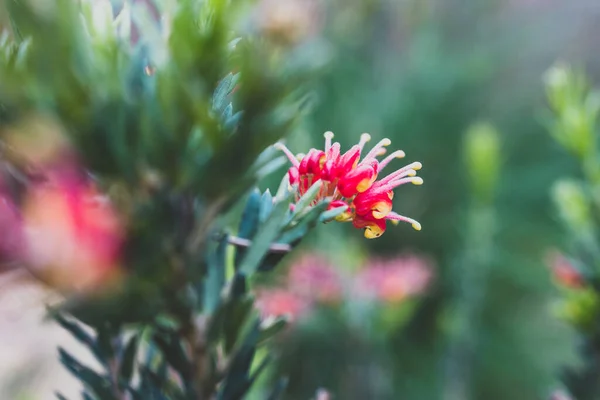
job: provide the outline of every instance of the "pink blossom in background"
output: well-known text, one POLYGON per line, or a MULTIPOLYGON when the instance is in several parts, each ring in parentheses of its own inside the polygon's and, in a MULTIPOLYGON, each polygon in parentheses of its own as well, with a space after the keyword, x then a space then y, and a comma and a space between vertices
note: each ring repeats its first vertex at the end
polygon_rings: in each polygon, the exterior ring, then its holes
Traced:
POLYGON ((28 190, 23 208, 23 217, 24 243, 22 259, 26 265, 52 283, 62 288, 79 289, 102 283, 116 273, 123 239, 123 229, 116 213, 106 199, 88 182, 68 169, 49 174, 49 181, 35 185, 28 190))
POLYGON ((553 277, 557 283, 563 286, 571 288, 581 288, 584 284, 582 275, 562 253, 553 250, 549 252, 546 258, 547 264, 553 273, 553 277))
POLYGON ((289 271, 288 280, 288 285, 291 290, 311 300, 315 300, 325 303, 334 303, 340 300, 343 294, 342 280, 339 271, 324 258, 317 255, 309 254, 303 256, 294 263, 292 265, 289 271))
POLYGON ((358 295, 373 297, 381 301, 388 302, 398 302, 410 297, 421 294, 426 290, 433 277, 433 272, 431 267, 427 261, 422 258, 412 255, 408 255, 387 260, 379 259, 371 260, 359 273, 356 277, 356 290, 358 295))
POLYGON ((271 317, 287 317, 292 321, 296 321, 310 310, 311 306, 310 302, 295 293, 282 289, 262 289, 257 294, 256 305, 261 315, 262 320, 271 317))

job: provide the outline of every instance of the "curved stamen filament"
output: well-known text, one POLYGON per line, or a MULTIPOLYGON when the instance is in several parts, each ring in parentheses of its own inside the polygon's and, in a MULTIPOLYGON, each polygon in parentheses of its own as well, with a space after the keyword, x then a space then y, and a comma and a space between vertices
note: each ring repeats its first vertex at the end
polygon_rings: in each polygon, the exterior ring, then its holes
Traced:
POLYGON ((386 166, 394 159, 399 158, 397 159, 404 158, 405 156, 405 152, 401 150, 396 150, 398 151, 395 151, 389 155, 379 163, 380 170, 384 168, 386 166))
POLYGON ((371 135, 367 133, 363 133, 360 137, 360 141, 359 141, 358 145, 362 153, 363 147, 364 149, 365 144, 371 140, 371 135))
POLYGON ((385 184, 390 182, 391 181, 400 177, 406 176, 406 171, 410 170, 417 171, 421 169, 423 165, 419 162, 414 162, 410 164, 405 166, 398 170, 383 178, 378 182, 381 184, 385 184))
POLYGON ((390 212, 385 218, 396 224, 401 221, 405 222, 410 223, 415 230, 420 231, 422 227, 420 223, 414 219, 404 216, 398 214, 394 212, 390 212))
MULTIPOLYGON (((383 192, 392 190, 397 187, 407 183, 412 183, 415 185, 422 185, 423 183, 423 179, 419 177, 409 177, 411 176, 404 178, 396 180, 394 180, 388 183, 378 187, 377 189, 383 192)), ((411 170, 407 171, 408 172, 411 170)))
POLYGON ((365 157, 365 159, 372 158, 376 157, 379 154, 383 147, 389 146, 391 144, 391 140, 388 138, 384 138, 375 145, 371 150, 365 157))
POLYGON ((296 157, 284 144, 279 142, 274 144, 274 148, 275 148, 283 152, 287 157, 292 164, 293 166, 298 167, 300 163, 296 157))
POLYGON ((334 136, 333 132, 329 131, 328 131, 324 133, 325 143, 325 153, 327 153, 330 149, 332 145, 332 140, 334 136))

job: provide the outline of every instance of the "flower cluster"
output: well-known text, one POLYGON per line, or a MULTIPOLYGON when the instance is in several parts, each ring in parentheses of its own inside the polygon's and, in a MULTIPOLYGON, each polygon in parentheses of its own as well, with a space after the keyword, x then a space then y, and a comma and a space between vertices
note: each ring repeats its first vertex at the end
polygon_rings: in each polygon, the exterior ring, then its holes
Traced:
POLYGON ((371 297, 386 303, 398 303, 404 300, 425 292, 433 277, 433 272, 428 262, 423 258, 412 255, 404 255, 393 259, 387 260, 376 259, 371 261, 368 265, 359 272, 355 288, 357 295, 371 297))
POLYGON ((345 273, 336 268, 324 257, 308 253, 292 263, 283 286, 271 289, 263 288, 257 292, 257 306, 263 319, 286 316, 294 322, 308 315, 317 306, 332 306, 349 301, 375 300, 384 304, 396 305, 408 299, 413 298, 425 292, 433 279, 434 273, 430 262, 424 258, 409 254, 386 260, 378 259, 369 260, 356 274, 345 273))
POLYGON ((365 145, 371 138, 369 134, 362 134, 359 143, 342 155, 339 142, 332 143, 333 132, 325 132, 325 150, 311 149, 306 155, 302 154, 295 156, 287 147, 279 142, 276 146, 286 154, 292 164, 288 172, 290 184, 295 186, 297 200, 313 185, 320 181, 324 184, 316 200, 331 198, 330 208, 348 206, 347 210, 335 219, 342 222, 351 221, 356 228, 364 229, 366 238, 375 238, 380 236, 386 231, 386 220, 395 223, 402 221, 410 223, 416 231, 421 229, 420 223, 415 220, 398 214, 392 211, 393 189, 408 182, 420 186, 424 181, 415 175, 422 166, 420 162, 414 162, 399 169, 378 180, 380 172, 395 158, 403 158, 406 154, 400 150, 395 151, 380 161, 378 157, 386 153, 385 147, 390 145, 391 141, 386 138, 377 143, 361 160, 361 154, 365 145))

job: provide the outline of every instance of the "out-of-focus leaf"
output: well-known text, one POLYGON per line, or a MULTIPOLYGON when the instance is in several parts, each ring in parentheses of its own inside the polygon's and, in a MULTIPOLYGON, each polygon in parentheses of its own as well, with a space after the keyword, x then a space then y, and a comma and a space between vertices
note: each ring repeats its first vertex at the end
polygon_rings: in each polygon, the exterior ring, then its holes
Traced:
POLYGON ((131 337, 128 342, 123 352, 120 360, 120 364, 119 377, 121 385, 120 384, 121 389, 126 388, 131 379, 134 369, 138 345, 138 338, 137 334, 131 337))
POLYGON ((262 195, 260 208, 259 215, 259 219, 260 223, 264 223, 270 215, 273 208, 273 197, 268 189, 267 189, 263 195, 262 195))
POLYGON ((113 394, 111 391, 111 385, 108 379, 100 375, 90 368, 85 366, 78 361, 64 349, 59 347, 59 357, 61 362, 67 369, 70 372, 77 378, 83 382, 89 390, 93 391, 101 399, 113 400, 114 398, 113 394))
POLYGON ((226 252, 228 244, 228 235, 224 235, 214 252, 213 257, 209 257, 208 268, 207 275, 204 282, 204 302, 203 304, 205 312, 212 314, 217 307, 221 299, 221 293, 225 283, 226 261, 226 252))
POLYGON ((261 329, 259 337, 257 344, 261 344, 268 340, 279 333, 285 329, 289 322, 284 318, 278 318, 271 323, 266 327, 261 329))
POLYGON ((270 246, 278 235, 284 219, 288 213, 289 209, 289 204, 284 201, 275 205, 271 214, 267 220, 260 228, 253 241, 252 245, 246 254, 240 266, 239 270, 247 275, 251 275, 257 270, 265 256, 269 251, 270 246))
POLYGON ((253 323, 252 327, 246 336, 242 344, 233 357, 232 363, 218 396, 218 400, 231 400, 242 399, 252 382, 250 376, 250 370, 256 351, 256 346, 259 336, 259 322, 258 320, 253 323))

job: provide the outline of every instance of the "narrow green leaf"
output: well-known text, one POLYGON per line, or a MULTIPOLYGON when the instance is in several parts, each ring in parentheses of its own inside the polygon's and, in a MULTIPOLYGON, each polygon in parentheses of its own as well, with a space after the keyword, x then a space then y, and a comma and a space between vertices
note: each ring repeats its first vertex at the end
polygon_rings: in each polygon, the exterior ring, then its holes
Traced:
POLYGON ((312 185, 307 191, 299 200, 296 204, 294 211, 294 215, 300 214, 308 207, 314 202, 322 188, 323 184, 322 180, 312 185))
POLYGON ((239 270, 246 275, 249 276, 256 272, 261 262, 269 251, 270 245, 278 237, 282 223, 289 211, 289 204, 284 201, 275 205, 271 214, 265 223, 263 224, 254 238, 252 245, 248 251, 241 264, 239 270))
POLYGON ((121 384, 122 389, 128 386, 129 383, 133 374, 137 351, 138 345, 138 334, 131 336, 122 354, 120 361, 120 365, 119 376, 121 384))
POLYGON ((285 329, 288 324, 287 319, 283 318, 279 318, 275 320, 270 325, 265 328, 261 329, 258 340, 257 344, 262 344, 285 329))
POLYGON ((75 339, 89 347, 94 347, 95 341, 90 334, 87 333, 80 325, 80 324, 74 321, 71 321, 56 311, 50 310, 51 316, 61 327, 71 333, 75 339))
POLYGON ((319 220, 321 222, 327 222, 332 220, 338 216, 344 213, 348 208, 348 206, 344 206, 340 207, 337 207, 330 210, 328 210, 324 212, 320 215, 319 220))
POLYGON ((212 314, 217 307, 221 300, 221 294, 225 284, 226 260, 226 255, 229 235, 224 235, 217 247, 214 251, 213 256, 209 258, 207 276, 204 282, 204 302, 203 302, 205 313, 212 314))
POLYGON ((100 375, 90 368, 82 364, 64 349, 59 347, 59 357, 60 361, 67 369, 72 374, 77 378, 90 390, 96 394, 100 399, 113 400, 114 397, 110 389, 111 387, 109 380, 107 378, 100 375))
POLYGON ((259 219, 260 223, 264 223, 270 215, 274 205, 273 201, 273 197, 268 189, 267 189, 263 195, 262 195, 260 208, 259 215, 259 219))
POLYGON ((160 333, 155 333, 152 338, 153 342, 159 347, 165 360, 178 372, 179 372, 184 380, 189 378, 191 371, 191 365, 179 340, 176 335, 169 335, 169 337, 163 337, 160 333))

